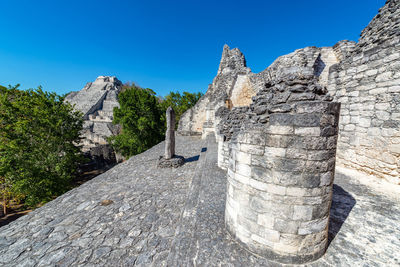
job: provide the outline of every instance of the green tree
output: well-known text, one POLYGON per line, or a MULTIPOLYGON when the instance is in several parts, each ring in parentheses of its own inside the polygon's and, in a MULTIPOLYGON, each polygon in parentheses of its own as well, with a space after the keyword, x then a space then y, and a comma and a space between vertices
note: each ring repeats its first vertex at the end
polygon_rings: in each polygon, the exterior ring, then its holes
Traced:
POLYGON ((166 109, 170 106, 174 109, 176 116, 176 127, 177 127, 181 116, 184 112, 194 106, 197 102, 202 96, 204 94, 200 93, 195 93, 183 92, 182 96, 179 92, 170 92, 168 95, 161 99, 160 103, 160 107, 163 112, 163 115, 162 120, 165 121, 165 113, 166 109))
POLYGON ((13 197, 22 197, 27 206, 34 206, 42 202, 46 202, 63 193, 70 188, 70 182, 74 178, 78 165, 83 158, 79 148, 75 144, 79 143, 79 137, 83 122, 81 113, 74 111, 72 106, 63 102, 63 98, 54 93, 45 92, 41 89, 23 91, 13 87, 8 88, 1 87, 0 92, 0 181, 4 203, 6 194, 11 193, 13 197))
POLYGON ((140 153, 148 149, 163 140, 165 130, 161 120, 162 112, 159 107, 158 100, 153 90, 140 88, 133 85, 132 86, 123 90, 118 96, 120 107, 114 108, 114 118, 113 123, 122 125, 122 130, 119 135, 110 137, 109 140, 114 149, 125 157, 129 157, 140 153))

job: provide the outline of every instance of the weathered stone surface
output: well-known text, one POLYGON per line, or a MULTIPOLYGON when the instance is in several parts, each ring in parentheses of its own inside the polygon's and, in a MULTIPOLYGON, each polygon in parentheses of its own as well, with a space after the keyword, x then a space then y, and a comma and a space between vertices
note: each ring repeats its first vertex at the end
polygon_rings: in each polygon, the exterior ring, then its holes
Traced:
POLYGON ((175 168, 179 167, 183 165, 185 161, 184 157, 175 155, 175 156, 172 157, 168 159, 165 159, 165 157, 160 156, 158 163, 158 167, 163 168, 175 168))
POLYGON ((171 106, 166 111, 166 118, 167 124, 165 144, 165 148, 164 159, 168 160, 172 158, 175 154, 175 113, 171 106))
MULTIPOLYGON (((147 151, 128 160, 89 182, 63 195, 33 212, 7 225, 0 228, 0 266, 66 265, 103 266, 131 266, 135 265, 170 266, 280 266, 273 257, 267 259, 251 253, 236 242, 234 238, 227 234, 224 221, 227 184, 226 173, 217 167, 217 149, 215 141, 207 139, 207 143, 189 137, 177 137, 177 152, 191 159, 180 169, 159 169, 155 167, 158 154, 163 153, 164 143, 160 144, 147 151), (113 200, 109 206, 101 206, 101 200, 113 200)), ((307 266, 340 266, 359 265, 398 266, 400 262, 396 252, 400 249, 400 231, 398 224, 400 217, 399 198, 395 199, 359 182, 358 178, 337 171, 333 188, 333 201, 330 210, 329 246, 323 258, 307 266)), ((281 234, 282 248, 287 249, 301 241, 305 251, 310 249, 310 240, 298 240, 291 234, 281 234)), ((275 218, 259 216, 257 224, 267 227, 274 227, 275 218)), ((295 208, 293 215, 308 217, 308 211, 295 208)), ((266 239, 258 238, 257 242, 271 243, 266 239)), ((253 238, 243 228, 241 234, 253 238)), ((314 234, 313 239, 317 240, 321 237, 314 234)))
POLYGON ((0 228, 0 266, 21 266, 25 263, 29 266, 61 265, 70 266, 82 265, 87 266, 116 266, 149 265, 164 266, 168 255, 188 192, 202 146, 202 142, 199 138, 185 137, 177 137, 176 152, 190 159, 180 168, 161 169, 157 167, 158 156, 164 152, 164 142, 139 155, 133 157, 103 174, 72 190, 21 218, 0 228))
POLYGON ((93 159, 97 162, 103 161, 106 164, 112 164, 120 160, 119 159, 107 142, 107 137, 118 134, 120 127, 112 124, 113 116, 113 107, 120 107, 117 98, 123 84, 115 77, 107 76, 100 76, 92 83, 88 83, 80 92, 73 92, 68 95, 65 100, 71 104, 74 105, 75 109, 81 111, 84 117, 84 128, 82 132, 83 139, 81 142, 83 152, 85 152, 93 159))
MULTIPOLYGON (((335 51, 331 48, 325 48, 309 47, 297 50, 287 55, 279 57, 273 64, 263 71, 259 73, 254 73, 247 67, 244 55, 237 48, 231 49, 225 44, 218 72, 205 94, 194 107, 182 115, 179 124, 178 131, 182 134, 201 134, 204 130, 205 123, 207 120, 207 132, 216 132, 216 128, 219 122, 218 114, 221 108, 225 108, 229 109, 236 108, 245 107, 251 104, 259 91, 262 90, 272 82, 288 80, 294 77, 316 77, 321 84, 327 85, 328 70, 331 65, 338 62, 335 56, 335 51), (207 119, 207 110, 213 110, 214 115, 207 119)), ((291 96, 294 101, 316 97, 312 93, 304 92, 299 86, 292 89, 298 93, 291 96)), ((285 102, 290 95, 285 92, 275 98, 276 104, 285 102)), ((256 111, 260 116, 266 111, 264 107, 256 107, 256 111)), ((287 106, 275 107, 275 110, 287 109, 287 106)), ((259 101, 269 101, 266 97, 259 101)))
MULTIPOLYGON (((358 43, 347 47, 346 55, 341 62, 333 66, 330 71, 328 90, 335 99, 342 103, 341 125, 338 143, 338 164, 370 173, 396 184, 400 184, 400 156, 389 149, 390 145, 399 143, 400 131, 400 119, 397 115, 400 109, 400 102, 399 91, 394 89, 400 82, 400 76, 395 74, 400 71, 400 28, 399 24, 400 12, 398 0, 388 0, 385 5, 362 32, 358 43)), ((338 48, 344 44, 338 44, 338 48)))

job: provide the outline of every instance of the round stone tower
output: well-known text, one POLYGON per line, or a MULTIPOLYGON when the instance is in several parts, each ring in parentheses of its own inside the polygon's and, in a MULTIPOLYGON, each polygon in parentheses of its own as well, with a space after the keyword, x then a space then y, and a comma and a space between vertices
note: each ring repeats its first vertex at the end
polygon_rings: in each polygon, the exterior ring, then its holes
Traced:
POLYGON ((227 229, 237 240, 251 251, 272 260, 284 263, 305 263, 316 259, 323 255, 327 247, 328 236, 329 213, 332 197, 332 186, 334 174, 339 112, 340 104, 322 101, 296 102, 291 112, 270 114, 269 122, 261 126, 242 128, 234 140, 230 143, 231 157, 228 169, 228 188, 225 217, 227 229))

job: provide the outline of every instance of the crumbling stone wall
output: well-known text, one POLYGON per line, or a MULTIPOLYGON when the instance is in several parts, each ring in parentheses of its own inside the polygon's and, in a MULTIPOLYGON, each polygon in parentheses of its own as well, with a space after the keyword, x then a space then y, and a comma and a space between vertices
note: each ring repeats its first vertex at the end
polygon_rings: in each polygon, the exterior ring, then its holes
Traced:
POLYGON ((396 184, 400 184, 400 7, 400 0, 389 0, 379 13, 362 32, 358 43, 339 44, 333 49, 344 51, 342 61, 330 68, 329 84, 328 88, 330 93, 338 101, 342 103, 342 109, 340 121, 340 130, 338 150, 338 164, 366 172, 385 179, 396 184))
POLYGON ((280 80, 287 75, 293 75, 300 72, 309 75, 314 75, 321 83, 326 86, 329 66, 338 62, 335 49, 327 47, 323 48, 311 47, 307 47, 303 49, 299 49, 289 54, 280 57, 276 60, 266 69, 259 73, 254 73, 247 67, 245 58, 238 48, 231 49, 225 44, 223 51, 219 68, 217 75, 208 89, 205 95, 199 100, 197 104, 182 115, 178 127, 178 132, 185 135, 203 134, 203 137, 210 132, 215 133, 216 131, 218 118, 214 116, 209 116, 206 114, 216 114, 218 109, 225 106, 229 102, 229 108, 249 106, 252 102, 252 98, 269 83, 272 81, 280 80))
POLYGON ((252 105, 248 108, 222 114, 224 118, 220 123, 219 146, 224 150, 223 159, 229 158, 228 171, 228 188, 225 219, 228 231, 241 243, 251 251, 270 259, 284 263, 303 263, 319 258, 325 251, 327 246, 329 213, 332 195, 332 186, 334 175, 336 147, 340 104, 332 102, 324 87, 318 84, 316 78, 306 70, 300 76, 301 70, 295 74, 289 74, 272 85, 268 85, 254 97, 252 105), (246 119, 248 123, 239 120, 246 119))

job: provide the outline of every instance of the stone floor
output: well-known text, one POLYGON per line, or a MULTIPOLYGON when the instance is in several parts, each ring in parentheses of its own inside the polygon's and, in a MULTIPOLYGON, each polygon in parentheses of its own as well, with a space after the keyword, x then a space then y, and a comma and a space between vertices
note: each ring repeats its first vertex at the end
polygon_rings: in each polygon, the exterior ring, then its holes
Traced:
MULTIPOLYGON (((156 167, 158 158, 164 149, 162 143, 101 175, 14 222, 0 228, 0 266, 129 266, 133 265, 154 266, 281 266, 254 255, 242 248, 228 236, 224 228, 224 207, 226 184, 225 173, 217 167, 216 145, 214 139, 201 140, 190 137, 177 137, 177 154, 184 156, 187 160, 184 166, 176 169, 160 169, 156 167)), ((350 177, 338 172, 335 179, 333 202, 331 210, 330 233, 331 241, 327 253, 319 260, 309 266, 400 266, 400 201, 380 193, 350 177)))

